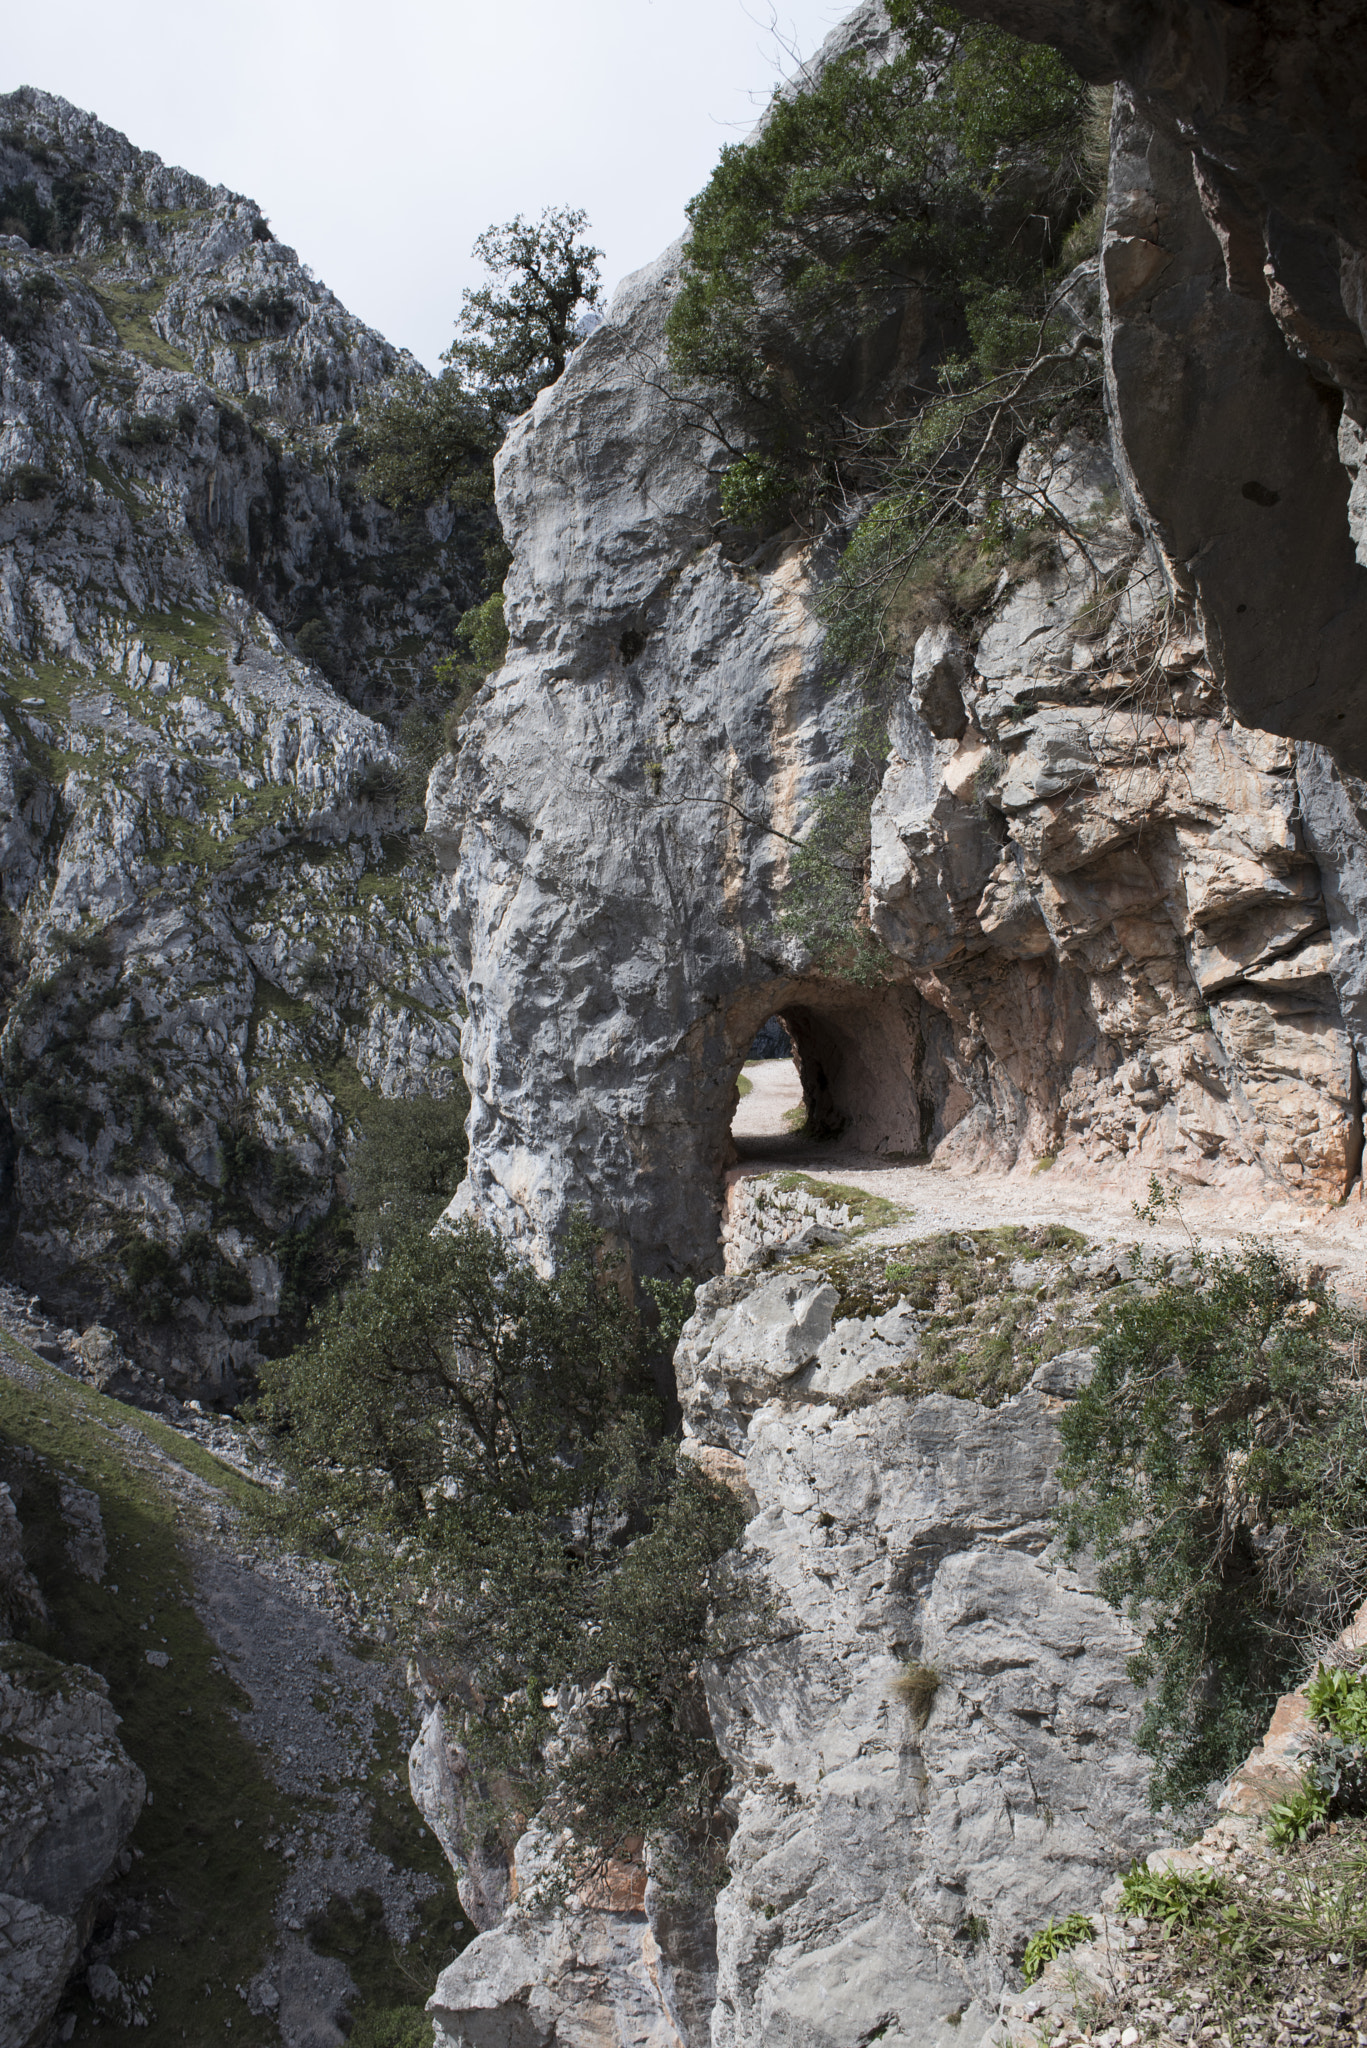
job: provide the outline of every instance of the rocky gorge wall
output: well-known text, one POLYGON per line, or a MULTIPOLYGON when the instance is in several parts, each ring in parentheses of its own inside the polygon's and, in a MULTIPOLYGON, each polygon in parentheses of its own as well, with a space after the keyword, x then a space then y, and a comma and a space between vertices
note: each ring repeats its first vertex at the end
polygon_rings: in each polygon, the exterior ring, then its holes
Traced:
MULTIPOLYGON (((1142 1184, 1152 1170, 1255 1208, 1270 1195, 1336 1204, 1361 1183, 1364 993, 1359 943, 1367 820, 1351 712, 1357 587, 1336 397, 1288 351, 1277 313, 1236 277, 1186 157, 1136 87, 1118 92, 1103 251, 1071 280, 1070 304, 1106 359, 1110 434, 1037 439, 1020 452, 1015 491, 1054 526, 1052 547, 1002 564, 990 601, 970 619, 933 618, 899 661, 860 916, 882 950, 872 979, 823 966, 782 929, 795 848, 845 778, 858 689, 826 656, 819 609, 843 532, 744 537, 723 519, 718 482, 739 435, 722 399, 674 384, 663 339, 680 250, 629 279, 559 381, 514 428, 498 462, 498 505, 511 550, 508 653, 429 786, 429 824, 451 882, 447 924, 468 1005, 461 1050, 472 1097, 468 1178, 455 1202, 544 1255, 576 1206, 628 1250, 638 1270, 717 1274, 736 1078, 758 1025, 778 1015, 793 1039, 812 1131, 884 1160, 1142 1184)), ((687 1443, 704 1468, 745 1492, 752 1516, 730 1569, 769 1621, 703 1673, 735 1826, 714 1918, 680 1915, 655 1870, 610 1913, 599 1896, 538 1910, 536 1829, 516 1845, 508 1900, 461 1843, 461 1765, 434 1706, 413 1769, 484 1932, 442 1976, 430 2005, 440 2042, 811 2048, 982 2040, 1034 1927, 1095 1905, 1116 1872, 1155 1843, 1125 1625, 1048 1550, 1058 1411, 1088 1371, 1082 1346, 989 1401, 916 1389, 917 1318, 851 1312, 800 1263, 708 1280, 674 1359, 687 1443)), ((1058 9, 1131 47, 1182 11, 1094 9, 1058 9)), ((864 6, 829 47, 881 50, 887 17, 864 6)))
POLYGON ((404 361, 319 284, 246 198, 171 168, 64 101, 26 89, 1 100, 0 247, 0 878, 3 894, 0 1173, 11 1270, 74 1321, 97 1316, 137 1332, 142 1359, 179 1391, 230 1399, 264 1339, 294 1325, 328 1259, 327 1221, 345 1184, 346 1150, 364 1094, 444 1093, 458 1054, 457 992, 440 940, 432 872, 416 848, 393 734, 371 714, 412 700, 435 634, 479 594, 479 536, 449 514, 400 519, 354 489, 335 444, 360 398, 404 361))
POLYGON ((1166 1837, 1147 1804, 1148 1763, 1133 1744, 1140 1698, 1126 1673, 1132 1631, 1049 1547, 1060 1408, 1090 1374, 1091 1352, 1067 1341, 1070 1318, 1085 1322, 1098 1292, 1124 1285, 1114 1251, 1013 1232, 966 1237, 956 1250, 1001 1312, 1019 1299, 1022 1331, 1053 1355, 1022 1365, 1014 1394, 980 1400, 914 1392, 908 1377, 933 1350, 934 1319, 891 1291, 881 1314, 848 1313, 849 1253, 788 1257, 773 1270, 707 1282, 674 1357, 688 1454, 743 1495, 752 1515, 718 1596, 718 1652, 703 1671, 708 1711, 731 1782, 724 1804, 733 1822, 722 1889, 681 1885, 688 1858, 667 1842, 610 1904, 599 1887, 552 1908, 536 1886, 547 1848, 534 1826, 516 1846, 511 1887, 495 1898, 459 1806, 462 1765, 434 1707, 411 1763, 415 1793, 462 1875, 460 1895, 483 1932, 443 1974, 430 2004, 440 2048, 497 2042, 671 2048, 842 2048, 863 2039, 927 2048, 983 2039, 1030 1934, 1047 1920, 1090 1908, 1116 1871, 1166 1837))
POLYGON ((1085 78, 1118 85, 1104 244, 1111 402, 1132 500, 1163 553, 1173 582, 1198 602, 1218 677, 1233 711, 1246 723, 1324 745, 1355 773, 1367 772, 1360 645, 1367 603, 1360 468, 1367 388, 1367 172, 1361 152, 1361 113, 1367 86, 1367 33, 1358 8, 1280 0, 1210 0, 1196 8, 1161 0, 1119 8, 1093 0, 969 0, 962 12, 1057 46, 1085 78))
MULTIPOLYGON (((662 334, 679 264, 676 250, 623 285, 605 321, 512 432, 498 463, 499 508, 514 559, 507 586, 509 653, 429 787, 429 825, 451 877, 449 931, 469 1006, 462 1051, 473 1099, 469 1180, 458 1202, 543 1246, 580 1203, 646 1267, 714 1271, 735 1077, 757 1025, 777 1013, 793 1035, 813 1132, 840 1132, 859 1150, 962 1167, 1160 1170, 1255 1198, 1268 1187, 1337 1202, 1356 1181, 1362 1140, 1355 1046, 1363 1023, 1356 939, 1363 841, 1361 786, 1325 752, 1242 722, 1187 589, 1134 507, 1129 455, 1073 438, 1024 450, 1015 488, 1060 523, 1050 559, 1003 564, 992 602, 960 636, 942 623, 905 650, 888 727, 891 754, 874 807, 864 916, 884 950, 871 983, 824 969, 780 928, 792 846, 812 827, 818 797, 849 773, 845 739, 859 694, 825 659, 817 605, 833 564, 832 540, 787 531, 744 556, 718 505, 726 415, 671 385, 662 334)), ((1099 304, 1076 279, 1077 320, 1119 348, 1114 268, 1103 261, 1099 304)), ((872 6, 851 19, 838 44, 884 17, 872 6)))

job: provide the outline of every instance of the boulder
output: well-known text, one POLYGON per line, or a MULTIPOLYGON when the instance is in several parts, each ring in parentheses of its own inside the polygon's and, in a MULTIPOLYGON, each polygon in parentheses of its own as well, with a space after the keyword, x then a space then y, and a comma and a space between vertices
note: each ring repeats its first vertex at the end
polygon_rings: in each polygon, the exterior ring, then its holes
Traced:
POLYGON ((0 1645, 0 1798, 6 1818, 0 1840, 0 1890, 28 1900, 75 1923, 83 1941, 98 1893, 131 1833, 143 1803, 146 1783, 117 1738, 118 1718, 109 1703, 106 1682, 87 1668, 65 1664, 12 1640, 0 1645))

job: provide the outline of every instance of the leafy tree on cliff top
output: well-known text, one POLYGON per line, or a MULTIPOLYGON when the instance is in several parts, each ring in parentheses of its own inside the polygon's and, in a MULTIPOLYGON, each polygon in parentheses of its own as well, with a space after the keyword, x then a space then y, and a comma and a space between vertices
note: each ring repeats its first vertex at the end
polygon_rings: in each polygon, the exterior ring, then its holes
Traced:
POLYGON ((445 498, 463 506, 489 502, 492 489, 492 459, 513 418, 529 407, 539 390, 558 379, 580 337, 576 323, 584 310, 598 305, 598 251, 585 240, 586 216, 576 209, 547 208, 535 223, 521 219, 485 230, 473 250, 490 274, 490 283, 464 292, 457 338, 441 359, 448 366, 434 379, 418 371, 397 380, 363 409, 358 425, 363 484, 388 503, 417 506, 445 498))
POLYGON ((912 287, 924 294, 925 332, 888 338, 908 375, 894 400, 915 402, 917 377, 932 374, 918 396, 932 396, 935 361, 981 344, 966 329, 965 307, 996 293, 996 346, 1005 315, 1038 312, 1043 279, 1059 263, 1067 233, 1089 196, 1084 133, 1088 90, 1053 51, 959 17, 950 7, 901 1, 892 8, 902 45, 892 60, 874 67, 857 51, 830 64, 812 88, 775 100, 756 140, 726 147, 706 189, 692 202, 683 283, 669 321, 670 359, 683 374, 729 387, 747 406, 776 495, 781 482, 827 480, 866 366, 857 347, 899 319, 912 287))

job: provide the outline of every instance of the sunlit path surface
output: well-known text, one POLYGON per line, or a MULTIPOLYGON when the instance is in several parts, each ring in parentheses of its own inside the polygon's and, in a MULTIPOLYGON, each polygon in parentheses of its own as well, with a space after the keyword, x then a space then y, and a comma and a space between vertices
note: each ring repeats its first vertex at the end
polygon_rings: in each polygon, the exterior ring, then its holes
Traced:
MULTIPOLYGON (((749 1062, 744 1071, 752 1086, 739 1102, 731 1129, 738 1159, 732 1175, 783 1168, 846 1184, 891 1201, 902 1211, 902 1219, 864 1240, 896 1242, 952 1229, 977 1230, 1001 1224, 1062 1223, 1089 1236, 1172 1248, 1188 1241, 1180 1222, 1153 1229, 1137 1220, 1133 1204, 1144 1189, 1094 1167, 1086 1178, 1064 1162, 1047 1171, 955 1172, 927 1161, 884 1160, 835 1140, 817 1142, 791 1127, 803 1099, 796 1069, 789 1058, 749 1062)), ((1367 1211, 1356 1198, 1338 1208, 1308 1207, 1269 1190, 1265 1200, 1231 1199, 1225 1191, 1193 1187, 1183 1190, 1185 1215, 1195 1237, 1211 1247, 1232 1246, 1243 1236, 1268 1238, 1296 1257, 1325 1266, 1336 1288, 1358 1297, 1367 1293, 1367 1211)))

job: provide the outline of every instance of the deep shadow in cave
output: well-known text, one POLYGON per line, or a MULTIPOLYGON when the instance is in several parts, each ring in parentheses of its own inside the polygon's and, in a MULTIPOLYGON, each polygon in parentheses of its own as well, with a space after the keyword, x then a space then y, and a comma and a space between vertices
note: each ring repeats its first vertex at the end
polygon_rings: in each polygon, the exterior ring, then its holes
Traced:
MULTIPOLYGON (((783 1128, 775 1114, 761 1115, 762 1101, 747 1114, 745 1098, 732 1123, 733 1154, 738 1161, 790 1161, 818 1146, 842 1153, 870 1154, 888 1159, 925 1157, 935 1120, 935 1104, 922 1087, 923 1054, 919 998, 910 990, 862 990, 828 984, 802 984, 769 1014, 787 1033, 806 1116, 800 1129, 783 1128)), ((788 1062, 781 1057, 750 1076, 777 1110, 785 1101, 798 1102, 797 1088, 783 1089, 788 1062)))

